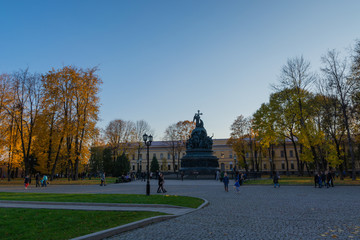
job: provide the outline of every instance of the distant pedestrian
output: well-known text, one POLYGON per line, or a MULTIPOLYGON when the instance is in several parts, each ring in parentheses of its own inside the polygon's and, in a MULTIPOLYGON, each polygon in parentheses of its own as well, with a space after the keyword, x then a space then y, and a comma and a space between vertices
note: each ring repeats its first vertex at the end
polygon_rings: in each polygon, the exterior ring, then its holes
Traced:
POLYGON ((278 173, 275 173, 273 178, 274 188, 279 187, 280 187, 279 182, 280 175, 279 177, 278 173))
POLYGON ((47 175, 44 175, 42 181, 42 187, 47 187, 47 183, 48 179, 47 175))
POLYGON ((240 184, 238 179, 236 179, 235 182, 234 187, 236 190, 236 192, 239 192, 240 190, 240 184))
POLYGON ((158 186, 157 193, 161 193, 159 192, 163 191, 161 192, 166 193, 167 192, 165 188, 164 187, 164 177, 163 173, 160 173, 160 175, 158 181, 158 186))
POLYGON ((325 186, 326 184, 326 176, 325 172, 322 172, 320 177, 321 177, 322 184, 325 186))
POLYGON ((220 174, 220 181, 222 182, 224 177, 224 173, 223 170, 220 174))
POLYGON ((181 174, 181 179, 183 182, 184 175, 184 171, 182 171, 181 174))
POLYGON ((327 188, 329 188, 331 184, 331 187, 334 187, 333 180, 334 180, 332 175, 330 171, 327 173, 327 188))
POLYGON ((227 173, 225 173, 224 176, 223 180, 225 191, 228 192, 229 176, 228 178, 227 173))
POLYGON ((318 173, 315 173, 314 178, 314 187, 316 188, 319 183, 319 177, 318 173))
POLYGON ((106 181, 105 172, 102 173, 100 178, 101 182, 100 186, 106 186, 106 181))
POLYGON ((27 189, 30 183, 30 180, 29 175, 26 175, 24 181, 24 185, 25 189, 27 189))
POLYGON ((142 181, 146 182, 145 181, 145 176, 146 178, 145 172, 142 172, 141 175, 142 181))
POLYGON ((245 174, 241 173, 239 175, 239 181, 240 187, 244 182, 244 175, 245 174))
POLYGON ((215 180, 218 181, 219 181, 220 175, 219 169, 218 171, 217 169, 215 176, 215 180))
POLYGON ((318 174, 318 182, 319 188, 322 188, 323 184, 323 182, 320 174, 318 174))
POLYGON ((36 175, 36 187, 40 187, 40 175, 38 172, 36 175))

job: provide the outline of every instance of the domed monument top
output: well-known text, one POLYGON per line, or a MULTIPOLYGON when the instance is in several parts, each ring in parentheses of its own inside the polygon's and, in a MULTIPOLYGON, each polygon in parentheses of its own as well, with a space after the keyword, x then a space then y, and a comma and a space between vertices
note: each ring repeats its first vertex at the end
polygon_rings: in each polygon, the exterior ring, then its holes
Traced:
POLYGON ((212 138, 207 136, 207 133, 204 127, 203 121, 200 119, 200 115, 202 115, 202 112, 201 114, 199 109, 198 111, 193 118, 193 121, 196 121, 196 128, 192 131, 190 139, 187 140, 187 142, 186 146, 187 150, 198 149, 212 149, 213 142, 212 138))

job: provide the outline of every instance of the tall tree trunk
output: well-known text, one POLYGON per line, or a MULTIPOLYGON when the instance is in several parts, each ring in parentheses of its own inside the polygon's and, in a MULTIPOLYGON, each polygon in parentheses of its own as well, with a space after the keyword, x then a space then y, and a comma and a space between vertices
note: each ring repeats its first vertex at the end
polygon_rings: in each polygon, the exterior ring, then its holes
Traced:
POLYGON ((287 154, 286 141, 285 139, 283 144, 284 152, 284 153, 286 165, 286 175, 289 176, 289 164, 287 154))
POLYGON ((60 141, 56 155, 54 163, 52 168, 51 175, 51 182, 54 178, 55 172, 56 171, 57 163, 59 158, 60 152, 62 145, 62 144, 64 137, 62 136, 60 140, 60 141))

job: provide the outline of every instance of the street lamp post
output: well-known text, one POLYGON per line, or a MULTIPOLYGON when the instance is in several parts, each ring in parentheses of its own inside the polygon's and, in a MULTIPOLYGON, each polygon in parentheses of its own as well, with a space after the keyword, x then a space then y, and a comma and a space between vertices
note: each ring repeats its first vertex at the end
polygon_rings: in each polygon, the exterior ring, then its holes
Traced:
POLYGON ((148 136, 146 133, 143 135, 143 138, 144 142, 147 147, 147 180, 146 191, 146 195, 149 196, 150 194, 150 173, 149 168, 150 170, 149 157, 149 148, 153 140, 152 134, 148 136))

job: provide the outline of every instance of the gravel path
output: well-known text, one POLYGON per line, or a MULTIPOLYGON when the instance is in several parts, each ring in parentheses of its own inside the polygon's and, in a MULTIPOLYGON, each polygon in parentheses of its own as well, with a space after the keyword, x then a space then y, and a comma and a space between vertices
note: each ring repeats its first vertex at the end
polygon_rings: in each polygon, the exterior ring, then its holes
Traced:
POLYGON ((158 223, 112 237, 111 240, 120 239, 252 239, 256 240, 263 239, 360 239, 360 187, 338 187, 321 189, 304 186, 284 186, 275 189, 271 186, 242 186, 240 193, 233 192, 231 188, 229 192, 224 192, 222 184, 214 181, 204 181, 198 182, 194 181, 185 186, 175 182, 166 184, 170 194, 186 195, 206 198, 210 203, 209 207, 164 222, 158 223))
MULTIPOLYGON (((233 193, 230 181, 230 192, 224 192, 222 183, 211 180, 187 180, 183 182, 176 180, 167 180, 165 184, 169 195, 182 195, 206 198, 211 203, 207 207, 164 222, 157 223, 112 237, 111 240, 120 239, 225 239, 338 239, 360 239, 360 187, 337 186, 327 189, 320 189, 309 186, 283 186, 275 189, 271 186, 242 186, 239 193, 233 193)), ((145 194, 145 183, 138 181, 130 183, 109 185, 105 187, 95 186, 66 186, 52 185, 45 189, 37 189, 33 188, 27 191, 36 192, 83 193, 136 193, 145 194)), ((0 191, 19 192, 24 192, 23 187, 0 187, 0 191)), ((151 185, 151 194, 156 194, 156 180, 152 180, 151 185)))

